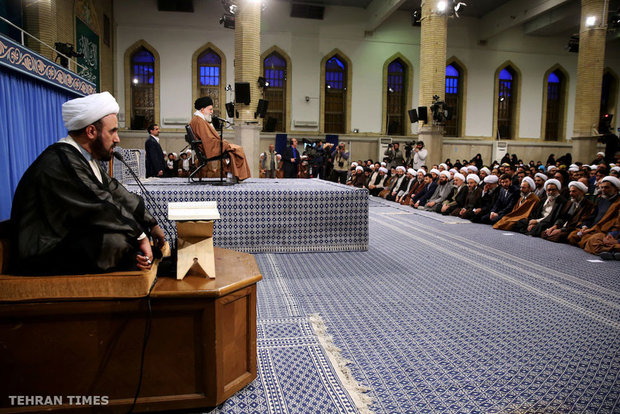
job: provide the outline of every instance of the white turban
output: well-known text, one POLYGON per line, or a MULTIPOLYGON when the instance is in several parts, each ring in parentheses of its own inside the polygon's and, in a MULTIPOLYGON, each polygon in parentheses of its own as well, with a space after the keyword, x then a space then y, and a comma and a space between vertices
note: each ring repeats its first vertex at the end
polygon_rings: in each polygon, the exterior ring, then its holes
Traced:
POLYGON ((364 168, 360 166, 357 166, 356 169, 356 171, 362 171, 363 173, 364 169, 364 168))
POLYGON ((569 168, 578 167, 576 168, 580 167, 578 165, 573 163, 574 164, 570 164, 569 167, 569 168))
POLYGON ((440 175, 442 175, 446 176, 449 181, 451 178, 451 174, 447 171, 443 170, 445 171, 441 171, 440 175))
POLYGON ((620 190, 620 179, 616 177, 612 176, 607 176, 603 178, 602 182, 606 182, 605 181, 609 182, 615 186, 616 188, 620 190))
POLYGON ((597 170, 599 166, 595 164, 594 164, 590 166, 591 170, 597 170))
POLYGON ((397 166, 396 169, 396 171, 400 171, 399 170, 404 172, 406 171, 405 167, 401 166, 397 166))
POLYGON ((88 95, 84 97, 73 99, 66 102, 62 105, 62 114, 64 125, 68 131, 76 131, 94 123, 104 117, 111 114, 117 114, 119 111, 119 106, 116 100, 109 92, 106 91, 101 93, 88 95))
POLYGON ((561 190, 562 187, 560 181, 556 179, 553 178, 546 181, 544 185, 544 189, 547 190, 547 186, 550 184, 555 184, 558 190, 561 190))
POLYGON ((358 163, 356 162, 352 162, 351 165, 351 167, 357 167, 358 165, 358 163))
POLYGON ((484 172, 488 175, 491 175, 491 171, 486 167, 484 167, 480 169, 480 172, 484 172))
POLYGON ((427 173, 427 171, 425 169, 421 168, 417 171, 417 174, 422 173, 424 175, 428 174, 427 173))
POLYGON ((524 181, 529 184, 530 187, 532 191, 536 189, 536 186, 534 181, 531 177, 527 176, 523 178, 523 182, 524 181))
POLYGON ((569 188, 571 187, 575 187, 582 191, 582 192, 587 193, 588 189, 588 187, 583 183, 579 181, 571 181, 569 184, 569 188))
POLYGON ((480 182, 480 177, 478 175, 474 174, 470 174, 468 175, 467 176, 467 181, 469 181, 470 179, 474 180, 478 185, 480 182))
POLYGON ((604 152, 597 152, 597 154, 595 155, 600 156, 598 155, 603 156, 605 155, 604 152))
POLYGON ((379 170, 379 172, 383 172, 383 173, 387 174, 388 172, 387 168, 383 167, 380 167, 379 170))
POLYGON ((450 169, 449 171, 454 174, 458 173, 458 170, 454 168, 450 169))
POLYGON ((410 168, 407 170, 407 174, 408 173, 414 176, 416 175, 416 171, 412 168, 410 168))
POLYGON ((539 177, 543 180, 546 181, 548 180, 548 176, 544 174, 540 173, 536 173, 535 176, 535 177, 539 177))
POLYGON ((375 170, 375 165, 374 164, 370 164, 369 167, 371 170, 375 170))
POLYGON ((438 167, 443 167, 444 169, 448 169, 448 168, 447 164, 443 163, 442 163, 438 165, 440 166, 438 167))
POLYGON ((620 168, 619 166, 615 166, 611 168, 610 171, 615 171, 620 172, 620 168))
POLYGON ((499 181, 499 177, 495 175, 489 175, 485 177, 483 181, 486 183, 496 183, 499 181))
POLYGON ((472 165, 471 165, 467 167, 468 172, 469 171, 478 172, 478 168, 476 166, 472 165))
POLYGON ((573 166, 569 167, 568 171, 571 172, 575 172, 579 171, 579 167, 575 165, 576 166, 573 166))
POLYGON ((386 162, 382 162, 379 164, 383 167, 386 167, 387 166, 386 162))
POLYGON ((464 182, 465 180, 465 176, 462 174, 457 172, 457 173, 454 174, 454 179, 458 178, 464 182))
POLYGON ((434 168, 430 170, 430 173, 434 173, 438 175, 440 174, 440 171, 437 169, 434 168))
POLYGON ((466 167, 462 167, 459 171, 459 172, 467 174, 468 173, 468 169, 466 167))

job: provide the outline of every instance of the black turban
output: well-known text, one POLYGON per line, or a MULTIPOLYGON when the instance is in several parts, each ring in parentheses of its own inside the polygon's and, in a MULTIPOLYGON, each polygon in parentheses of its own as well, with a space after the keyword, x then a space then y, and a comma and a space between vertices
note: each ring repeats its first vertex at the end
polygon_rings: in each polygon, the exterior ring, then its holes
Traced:
POLYGON ((199 110, 208 106, 212 106, 213 105, 213 101, 212 100, 209 96, 205 96, 197 99, 194 104, 195 109, 199 110))

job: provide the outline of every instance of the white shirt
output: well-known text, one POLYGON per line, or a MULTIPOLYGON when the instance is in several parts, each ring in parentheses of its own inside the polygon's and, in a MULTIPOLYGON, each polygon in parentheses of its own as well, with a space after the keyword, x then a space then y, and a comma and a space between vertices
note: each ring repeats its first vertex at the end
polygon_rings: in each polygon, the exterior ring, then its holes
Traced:
POLYGON ((93 172, 101 184, 103 182, 101 172, 97 164, 97 160, 95 160, 89 152, 81 146, 69 135, 64 138, 60 139, 59 142, 71 145, 80 151, 80 152, 84 157, 89 164, 93 172))

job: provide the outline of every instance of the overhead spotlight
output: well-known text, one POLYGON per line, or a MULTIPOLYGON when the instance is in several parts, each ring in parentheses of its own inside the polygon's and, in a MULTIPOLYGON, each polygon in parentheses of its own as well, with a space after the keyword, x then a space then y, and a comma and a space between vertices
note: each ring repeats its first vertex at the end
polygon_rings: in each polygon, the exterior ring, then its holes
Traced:
POLYGON ((259 77, 258 80, 259 87, 262 88, 269 87, 270 85, 269 81, 264 77, 259 77))
POLYGON ((596 23, 596 17, 594 16, 588 16, 587 18, 586 16, 585 25, 587 27, 594 27, 596 23))
POLYGON ((388 93, 394 93, 394 89, 390 87, 388 89, 388 93))
POLYGON ((464 6, 467 6, 467 4, 463 2, 459 2, 458 0, 442 0, 437 3, 436 7, 436 12, 440 14, 444 14, 449 16, 453 16, 460 17, 458 13, 464 6))
POLYGON ((441 1, 439 1, 436 6, 439 13, 445 13, 445 12, 447 8, 447 1, 443 0, 441 1))
POLYGON ((421 9, 415 9, 411 11, 411 22, 412 26, 421 26, 421 9))
POLYGON ((331 85, 328 83, 327 85, 326 83, 326 88, 329 89, 331 89, 331 85))
POLYGON ((230 14, 225 14, 220 18, 219 23, 224 25, 225 28, 231 29, 235 29, 235 16, 230 14))
POLYGON ((132 80, 133 84, 138 84, 139 82, 138 78, 135 78, 132 80))
POLYGON ((500 96, 499 98, 499 102, 503 102, 505 101, 505 97, 504 96, 500 96))

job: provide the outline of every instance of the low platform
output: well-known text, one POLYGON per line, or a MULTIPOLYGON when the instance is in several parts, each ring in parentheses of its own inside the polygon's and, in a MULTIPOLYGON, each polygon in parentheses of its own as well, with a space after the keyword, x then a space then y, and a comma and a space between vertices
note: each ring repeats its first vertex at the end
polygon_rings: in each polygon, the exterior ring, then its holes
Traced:
MULTIPOLYGON (((250 253, 332 252, 339 251, 364 251, 368 249, 368 190, 337 184, 317 179, 250 179, 233 186, 216 186, 203 183, 189 183, 186 178, 150 178, 143 181, 145 186, 166 214, 168 202, 198 201, 217 201, 221 217, 215 224, 214 235, 214 244, 219 247, 250 253)), ((126 180, 124 184, 130 191, 141 193, 134 181, 126 180)), ((174 234, 175 226, 173 221, 168 227, 174 234)))

